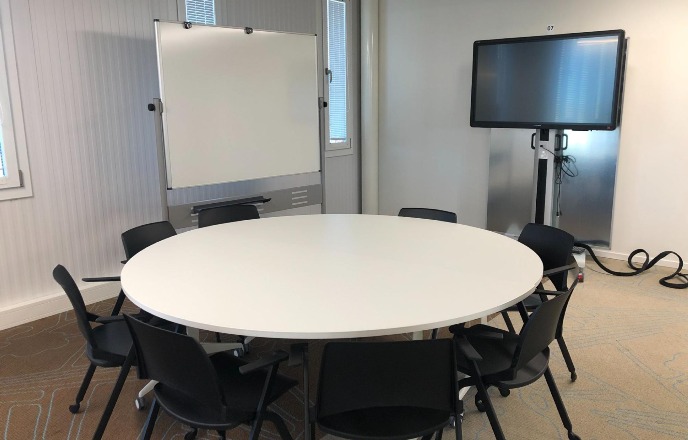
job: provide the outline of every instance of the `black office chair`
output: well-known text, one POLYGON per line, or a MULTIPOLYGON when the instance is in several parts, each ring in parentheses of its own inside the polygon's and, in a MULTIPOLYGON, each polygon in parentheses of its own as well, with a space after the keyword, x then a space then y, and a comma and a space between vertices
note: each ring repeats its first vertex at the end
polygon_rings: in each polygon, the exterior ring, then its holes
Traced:
POLYGON ((258 439, 263 420, 271 421, 276 427, 282 439, 292 439, 282 418, 266 408, 298 383, 294 380, 277 374, 279 363, 287 359, 289 354, 280 350, 270 356, 248 364, 242 360, 223 352, 208 356, 196 340, 188 336, 163 330, 125 315, 132 336, 138 360, 138 376, 142 379, 150 379, 158 382, 154 389, 155 395, 144 430, 143 439, 150 439, 160 407, 178 421, 192 426, 193 430, 184 437, 188 440, 195 438, 198 428, 217 430, 223 440, 226 431, 242 424, 251 424, 250 439, 258 439))
MULTIPOLYGON (((543 278, 548 278, 556 290, 546 290, 541 283, 535 292, 524 300, 525 309, 529 312, 536 310, 539 306, 551 296, 555 296, 568 290, 568 271, 574 271, 574 276, 577 276, 578 266, 572 255, 572 251, 574 243, 574 237, 563 230, 540 224, 530 223, 525 226, 518 239, 522 243, 534 251, 541 259, 544 271, 543 278)), ((558 332, 556 338, 573 381, 577 380, 577 376, 573 362, 563 337, 563 325, 558 332)), ((516 333, 507 311, 519 311, 514 305, 501 313, 510 331, 516 333)))
MULTIPOLYGON (((80 408, 80 404, 84 397, 94 373, 97 367, 123 367, 132 345, 132 340, 128 329, 122 317, 101 317, 87 311, 81 292, 69 272, 61 265, 57 265, 53 271, 53 277, 58 284, 60 284, 73 306, 78 327, 86 342, 86 354, 89 360, 90 364, 79 389, 74 404, 69 406, 69 411, 76 414, 80 408), (90 323, 99 323, 103 324, 92 327, 90 323)), ((121 390, 127 373, 120 375, 115 385, 115 389, 121 390)), ((115 402, 111 402, 113 407, 115 402)))
MULTIPOLYGON (((581 440, 572 430, 572 425, 548 365, 550 352, 548 347, 560 331, 571 294, 578 281, 576 278, 567 291, 544 303, 528 317, 527 321, 519 334, 484 325, 478 325, 468 328, 458 325, 450 327, 456 345, 458 370, 469 377, 459 380, 458 388, 475 385, 477 389, 475 401, 479 411, 486 411, 492 428, 497 440, 505 439, 487 390, 491 385, 505 391, 531 384, 544 375, 563 424, 567 430, 569 440, 581 440)), ((459 402, 459 409, 463 413, 463 402, 459 402)))
MULTIPOLYGON (((153 244, 176 235, 176 231, 169 221, 160 221, 146 224, 127 230, 121 236, 126 258, 122 263, 124 263, 145 248, 153 244)), ((120 276, 109 276, 105 277, 87 277, 81 279, 85 282, 121 282, 120 276)), ((111 313, 111 316, 118 315, 125 300, 125 294, 121 289, 111 313)), ((153 317, 146 312, 142 311, 140 317, 143 319, 150 319, 153 317)))
POLYGON ((456 213, 441 210, 426 208, 401 208, 397 216, 404 217, 408 217, 425 219, 441 221, 453 223, 457 223, 457 217, 456 213))
POLYGON ((160 221, 142 225, 128 230, 122 233, 121 237, 127 261, 144 249, 158 242, 176 235, 176 231, 169 221, 160 221))
POLYGON ((252 220, 260 218, 257 206, 250 204, 245 205, 229 205, 203 209, 198 214, 198 227, 200 228, 220 224, 246 220, 252 220))
MULTIPOLYGON (((121 234, 121 238, 126 258, 122 263, 125 263, 139 252, 148 247, 158 242, 176 235, 176 231, 169 221, 159 221, 142 225, 129 229, 121 234)), ((163 319, 155 316, 143 310, 139 310, 134 317, 158 326, 162 326, 169 329, 175 329, 178 331, 183 331, 183 326, 178 326, 163 319)), ((150 384, 141 390, 135 401, 135 405, 138 410, 145 410, 146 403, 144 397, 150 389, 150 384)), ((112 316, 118 315, 125 300, 124 290, 120 290, 118 297, 111 313, 112 316)), ((110 277, 99 277, 83 278, 82 281, 91 282, 120 281, 120 276, 112 276, 110 277)))
MULTIPOLYGON (((442 430, 458 415, 457 406, 456 369, 452 342, 448 339, 390 342, 331 342, 326 345, 322 357, 316 405, 311 410, 311 438, 315 438, 315 423, 325 433, 349 439, 404 439, 417 438, 430 439, 435 432, 440 439, 442 430)), ((456 435, 458 440, 460 434, 457 428, 456 435)))

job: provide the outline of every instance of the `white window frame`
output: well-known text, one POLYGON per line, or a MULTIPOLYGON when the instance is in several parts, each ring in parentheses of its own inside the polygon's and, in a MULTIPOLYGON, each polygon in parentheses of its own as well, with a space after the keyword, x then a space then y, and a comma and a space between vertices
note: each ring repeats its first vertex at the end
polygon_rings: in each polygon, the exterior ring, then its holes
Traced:
MULTIPOLYGON (((351 0, 336 0, 346 4, 346 28, 347 36, 346 40, 347 68, 347 94, 346 98, 347 106, 346 112, 347 116, 347 141, 332 143, 330 133, 329 107, 325 107, 324 118, 325 146, 325 151, 333 151, 342 154, 352 154, 352 136, 353 124, 352 99, 353 77, 352 64, 353 49, 352 45, 353 35, 353 9, 351 0)), ((323 43, 324 85, 323 89, 324 101, 330 103, 329 94, 328 67, 329 53, 329 21, 328 12, 329 0, 323 0, 322 4, 323 16, 323 43)))
POLYGON ((2 138, 7 176, 0 177, 0 200, 7 200, 33 196, 32 192, 24 126, 23 112, 21 104, 19 83, 11 19, 11 10, 9 0, 0 0, 0 119, 2 126, 2 138))

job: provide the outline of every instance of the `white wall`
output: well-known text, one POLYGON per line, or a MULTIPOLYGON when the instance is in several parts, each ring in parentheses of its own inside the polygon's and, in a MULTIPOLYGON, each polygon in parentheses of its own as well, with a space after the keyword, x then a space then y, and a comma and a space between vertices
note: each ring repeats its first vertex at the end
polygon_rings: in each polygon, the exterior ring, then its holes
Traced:
POLYGON ((556 34, 621 28, 625 29, 630 42, 612 232, 612 253, 620 256, 642 246, 653 255, 669 248, 688 258, 688 239, 685 234, 685 223, 688 216, 688 179, 685 167, 688 157, 688 142, 684 135, 688 98, 688 58, 685 51, 688 38, 688 3, 684 0, 604 0, 553 1, 549 0, 441 0, 435 1, 383 0, 380 9, 380 213, 393 214, 402 206, 429 206, 458 211, 461 222, 478 226, 485 226, 487 199, 489 130, 469 127, 472 45, 474 40, 546 34, 546 25, 554 25, 556 34))

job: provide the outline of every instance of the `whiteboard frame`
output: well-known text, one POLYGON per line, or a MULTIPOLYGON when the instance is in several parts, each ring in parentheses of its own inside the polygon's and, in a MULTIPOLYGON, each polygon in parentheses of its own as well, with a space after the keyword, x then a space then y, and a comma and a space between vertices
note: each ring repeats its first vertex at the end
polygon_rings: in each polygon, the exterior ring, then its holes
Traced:
MULTIPOLYGON (((156 51, 158 66, 158 77, 162 106, 162 133, 164 149, 166 188, 171 189, 184 188, 322 171, 321 121, 318 83, 319 75, 318 59, 319 45, 315 34, 254 30, 248 35, 247 28, 205 25, 193 23, 188 30, 182 22, 155 20, 156 51), (194 79, 193 72, 206 61, 201 58, 199 64, 185 62, 180 70, 181 62, 176 48, 170 49, 170 38, 178 38, 177 30, 173 26, 184 32, 202 29, 207 43, 209 35, 213 36, 211 46, 223 41, 221 56, 212 57, 211 62, 217 61, 219 67, 227 67, 226 59, 234 59, 227 54, 238 55, 225 41, 239 41, 239 46, 248 41, 248 46, 264 40, 269 48, 277 42, 283 46, 295 45, 299 59, 305 61, 297 66, 289 60, 289 69, 285 75, 253 75, 253 71, 265 71, 269 69, 255 69, 243 77, 250 84, 220 81, 217 96, 227 93, 236 98, 236 89, 251 90, 237 100, 213 101, 216 93, 210 96, 208 110, 182 91, 179 77, 189 76, 194 79), (218 133, 205 140, 190 135, 197 129, 188 130, 179 115, 183 113, 180 106, 170 111, 174 98, 178 102, 186 94, 185 104, 190 103, 189 108, 196 108, 190 115, 200 114, 201 109, 211 116, 217 116, 223 121, 236 121, 237 130, 229 134, 230 129, 223 124, 216 124, 218 133), (274 93, 255 99, 254 92, 265 93, 276 81, 290 98, 275 99, 279 113, 266 109, 265 115, 256 108, 257 102, 263 103, 262 112, 267 97, 275 97, 274 93), (241 119, 249 114, 258 121, 252 132, 249 120, 241 119), (269 118, 276 122, 277 129, 266 125, 269 118), (277 136, 274 142, 266 142, 267 135, 277 136), (256 40, 238 40, 240 34, 256 40), (249 137, 233 136, 237 132, 245 132, 249 137), (285 142, 286 134, 297 140, 285 142), (204 165, 210 167, 211 172, 207 177, 204 165), (284 41, 284 36, 302 37, 284 41), (222 135, 222 148, 216 145, 222 135), (243 106, 235 102, 248 99, 243 106), (193 152, 189 149, 186 145, 193 145, 193 152), (262 81, 259 88, 255 81, 262 81), (249 111, 237 111, 245 107, 249 111), (213 34, 217 30, 218 39, 213 34)), ((261 62, 261 57, 242 49, 248 64, 261 62)), ((225 70, 207 69, 195 72, 217 77, 225 70)), ((288 63, 279 57, 263 57, 262 62, 270 65, 275 59, 288 63)), ((232 67, 242 73, 245 68, 235 63, 232 67)), ((207 135, 208 130, 203 130, 202 136, 207 135)), ((195 47, 192 56, 199 52, 195 47)))

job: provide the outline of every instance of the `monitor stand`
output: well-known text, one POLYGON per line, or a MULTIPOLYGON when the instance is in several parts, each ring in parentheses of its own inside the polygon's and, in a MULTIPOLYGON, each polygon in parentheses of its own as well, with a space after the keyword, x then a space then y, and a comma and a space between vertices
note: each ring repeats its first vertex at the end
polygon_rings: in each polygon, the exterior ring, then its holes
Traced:
MULTIPOLYGON (((561 189, 561 182, 557 175, 561 176, 560 172, 561 160, 568 145, 568 136, 561 130, 538 129, 531 135, 531 147, 534 151, 533 184, 531 221, 535 223, 558 227, 560 214, 559 197, 561 189)), ((585 253, 573 254, 579 267, 579 281, 584 281, 585 253)))

